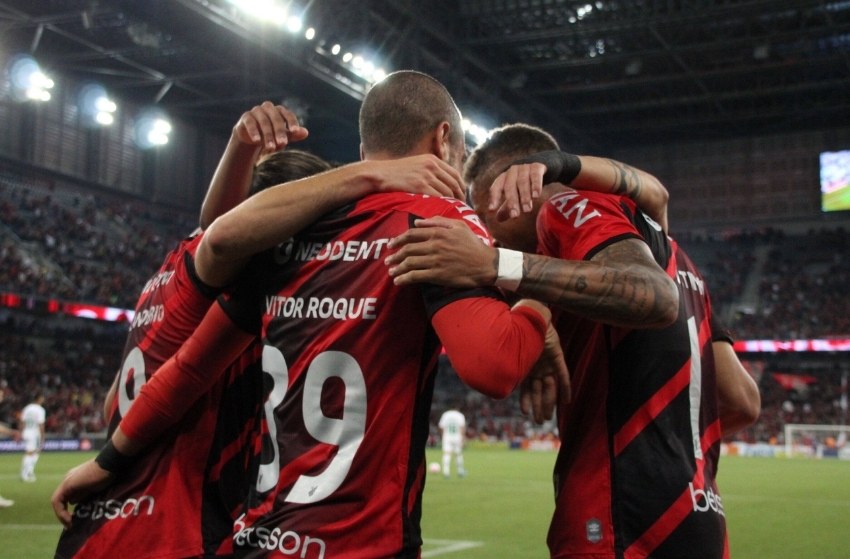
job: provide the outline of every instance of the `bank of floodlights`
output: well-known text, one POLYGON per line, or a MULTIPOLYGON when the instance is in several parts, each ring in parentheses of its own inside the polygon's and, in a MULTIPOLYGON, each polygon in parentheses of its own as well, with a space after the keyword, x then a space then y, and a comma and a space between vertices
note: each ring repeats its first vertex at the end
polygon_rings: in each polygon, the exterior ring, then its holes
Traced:
POLYGON ((8 70, 12 96, 18 101, 28 101, 45 102, 50 100, 52 96, 50 91, 54 86, 56 82, 43 72, 35 59, 27 55, 19 55, 11 60, 8 70))
POLYGON ((135 140, 138 146, 144 149, 148 149, 164 145, 169 142, 172 126, 164 112, 154 109, 150 109, 140 113, 135 122, 135 140))
POLYGON ((108 126, 114 123, 117 105, 114 101, 110 99, 105 89, 100 84, 86 84, 81 87, 79 97, 79 109, 86 125, 108 126))

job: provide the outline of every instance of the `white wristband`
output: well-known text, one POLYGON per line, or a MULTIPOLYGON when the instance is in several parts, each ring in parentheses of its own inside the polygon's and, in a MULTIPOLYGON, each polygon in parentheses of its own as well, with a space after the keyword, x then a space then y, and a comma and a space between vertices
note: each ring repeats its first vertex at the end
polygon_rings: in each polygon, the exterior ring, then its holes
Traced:
POLYGON ((523 252, 500 248, 498 248, 499 258, 497 276, 495 283, 496 286, 510 291, 514 291, 518 288, 523 277, 523 252))

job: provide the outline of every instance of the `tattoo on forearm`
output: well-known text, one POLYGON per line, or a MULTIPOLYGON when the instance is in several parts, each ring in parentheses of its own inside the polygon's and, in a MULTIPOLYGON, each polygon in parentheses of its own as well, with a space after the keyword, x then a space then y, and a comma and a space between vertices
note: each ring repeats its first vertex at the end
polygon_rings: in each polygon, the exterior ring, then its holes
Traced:
POLYGON ((587 278, 583 275, 579 275, 576 279, 575 285, 578 292, 580 293, 584 292, 587 288, 587 278))
POLYGON ((613 188, 614 193, 627 196, 634 200, 639 196, 643 187, 642 179, 638 170, 630 166, 620 162, 612 160, 607 160, 614 169, 615 177, 613 188))
POLYGON ((524 272, 520 290, 522 295, 552 303, 568 311, 594 320, 617 325, 632 326, 651 325, 656 323, 670 311, 670 305, 677 304, 662 270, 659 274, 650 273, 647 267, 650 258, 637 240, 627 240, 615 243, 605 249, 592 261, 569 261, 534 255, 526 255, 524 262, 524 272))

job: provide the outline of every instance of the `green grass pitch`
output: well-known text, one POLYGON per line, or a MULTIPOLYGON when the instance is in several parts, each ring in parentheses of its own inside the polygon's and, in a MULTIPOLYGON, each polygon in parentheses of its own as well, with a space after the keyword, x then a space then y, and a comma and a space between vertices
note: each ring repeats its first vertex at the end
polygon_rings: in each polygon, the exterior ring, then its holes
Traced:
MULTIPOLYGON (((429 474, 423 511, 424 558, 467 559, 522 559, 546 557, 545 536, 552 507, 551 470, 555 454, 513 451, 498 448, 470 448, 465 454, 469 475, 465 479, 429 474)), ((850 463, 833 460, 777 459, 725 457, 721 460, 720 487, 729 526, 732 557, 736 559, 850 559, 850 463)), ((38 481, 27 485, 17 478, 21 454, 0 454, 0 494, 17 502, 12 508, 0 509, 0 559, 33 559, 50 558, 60 531, 49 506, 49 496, 67 469, 88 457, 79 453, 45 453, 37 466, 38 481)), ((429 449, 428 462, 440 461, 439 452, 429 449)))

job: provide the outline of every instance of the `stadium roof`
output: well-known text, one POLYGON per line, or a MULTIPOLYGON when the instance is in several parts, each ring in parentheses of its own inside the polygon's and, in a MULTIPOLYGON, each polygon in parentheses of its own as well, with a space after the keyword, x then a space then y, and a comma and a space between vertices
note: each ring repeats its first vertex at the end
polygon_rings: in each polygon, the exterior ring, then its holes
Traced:
POLYGON ((390 71, 409 67, 431 73, 446 84, 467 116, 485 127, 521 120, 545 126, 575 150, 609 150, 618 146, 850 126, 850 0, 825 1, 751 0, 427 0, 304 0, 300 3, 273 0, 0 0, 0 56, 29 52, 49 71, 103 83, 117 98, 161 106, 174 115, 226 133, 242 110, 263 99, 287 102, 307 117, 311 133, 343 161, 357 156, 356 110, 368 83, 344 56, 347 51, 390 71), (297 14, 304 24, 298 31, 282 19, 297 14), (258 19, 242 8, 266 7, 258 19), (307 27, 316 30, 313 39, 304 38, 307 27), (262 21, 275 12, 280 22, 262 21))

